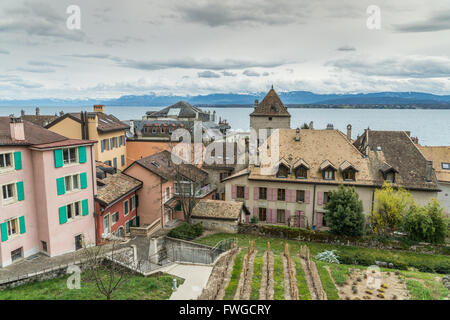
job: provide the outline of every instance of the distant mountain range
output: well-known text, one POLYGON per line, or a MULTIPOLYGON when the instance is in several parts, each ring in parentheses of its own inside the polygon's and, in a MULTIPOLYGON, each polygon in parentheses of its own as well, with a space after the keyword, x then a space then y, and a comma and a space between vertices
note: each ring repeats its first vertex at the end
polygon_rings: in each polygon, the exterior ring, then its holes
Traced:
MULTIPOLYGON (((167 106, 182 100, 186 101, 194 105, 213 105, 217 106, 224 105, 246 105, 251 106, 257 98, 260 102, 266 93, 248 94, 237 94, 229 93, 227 94, 216 94, 189 96, 176 96, 172 95, 160 96, 154 94, 142 95, 126 95, 119 98, 103 100, 97 99, 76 100, 62 99, 41 99, 19 100, 0 100, 0 106, 89 106, 95 104, 104 104, 108 106, 167 106)), ((292 105, 312 104, 317 105, 385 105, 394 107, 412 105, 419 107, 422 105, 434 105, 438 108, 450 108, 450 95, 439 95, 417 92, 389 92, 346 94, 317 94, 306 91, 291 91, 279 93, 280 97, 285 104, 292 105)))

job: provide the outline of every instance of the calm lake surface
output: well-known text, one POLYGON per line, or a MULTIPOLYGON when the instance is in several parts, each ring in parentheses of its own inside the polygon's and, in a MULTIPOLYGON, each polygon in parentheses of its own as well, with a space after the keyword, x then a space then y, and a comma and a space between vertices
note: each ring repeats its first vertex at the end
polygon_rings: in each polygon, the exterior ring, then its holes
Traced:
MULTIPOLYGON (((400 130, 411 131, 411 135, 419 137, 419 143, 423 145, 450 145, 450 110, 396 109, 315 109, 289 108, 291 115, 291 127, 295 128, 313 120, 315 129, 325 129, 328 123, 332 123, 336 129, 346 132, 347 123, 353 126, 352 133, 354 139, 368 127, 375 130, 400 130)), ((233 129, 239 129, 245 131, 249 131, 249 115, 254 108, 202 108, 206 110, 217 111, 217 119, 221 117, 227 120, 233 129)), ((159 110, 164 107, 124 107, 105 107, 107 113, 111 113, 122 120, 141 119, 145 112, 159 110)), ((40 107, 41 114, 55 114, 62 110, 66 112, 92 111, 92 106, 84 107, 44 107, 40 107)), ((0 107, 0 116, 7 116, 11 114, 19 116, 22 109, 28 114, 35 114, 35 107, 0 107)))

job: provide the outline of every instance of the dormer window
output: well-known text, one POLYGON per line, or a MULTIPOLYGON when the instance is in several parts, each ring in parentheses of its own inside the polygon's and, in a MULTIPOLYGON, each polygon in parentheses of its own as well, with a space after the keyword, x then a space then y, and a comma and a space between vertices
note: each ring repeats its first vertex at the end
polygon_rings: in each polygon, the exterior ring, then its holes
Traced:
POLYGON ((272 105, 270 108, 270 112, 275 113, 277 112, 277 108, 276 107, 272 105))
POLYGON ((335 178, 335 170, 332 168, 330 167, 322 171, 323 175, 323 179, 326 180, 334 180, 335 178))
POLYGON ((450 170, 450 163, 442 163, 442 169, 446 170, 450 170))
POLYGON ((306 179, 307 177, 307 168, 304 166, 302 165, 295 169, 295 177, 298 179, 306 179))
POLYGON ((385 181, 392 183, 396 182, 395 181, 395 173, 391 171, 389 172, 387 172, 385 176, 385 181))
POLYGON ((342 176, 345 181, 355 181, 356 171, 352 169, 348 169, 342 172, 342 176))
POLYGON ((286 166, 282 165, 280 165, 278 170, 277 177, 280 178, 287 178, 288 176, 288 168, 286 166))

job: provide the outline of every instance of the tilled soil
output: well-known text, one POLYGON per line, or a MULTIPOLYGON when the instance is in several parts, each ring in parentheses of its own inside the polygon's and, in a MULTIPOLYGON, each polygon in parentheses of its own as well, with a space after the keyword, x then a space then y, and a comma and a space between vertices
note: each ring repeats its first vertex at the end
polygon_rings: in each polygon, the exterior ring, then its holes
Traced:
POLYGON ((259 300, 273 300, 274 292, 274 282, 273 278, 274 264, 274 257, 272 251, 268 252, 265 252, 263 256, 263 265, 262 270, 261 283, 259 295, 259 300))
POLYGON ((305 259, 301 258, 301 262, 305 273, 305 277, 309 288, 312 300, 328 300, 322 286, 322 284, 315 263, 311 260, 309 264, 305 259))
POLYGON ((293 278, 291 279, 289 275, 289 268, 288 261, 287 257, 283 255, 284 278, 285 298, 287 300, 298 300, 298 289, 297 285, 296 276, 295 262, 291 259, 291 267, 293 278), (293 288, 294 292, 290 291, 293 290, 290 288, 293 288), (291 287, 291 283, 292 281, 292 285, 291 287))
POLYGON ((249 300, 250 298, 251 290, 251 286, 253 275, 253 270, 254 260, 258 251, 254 250, 249 259, 247 270, 247 272, 246 273, 244 269, 245 267, 245 263, 243 264, 243 268, 239 282, 234 299, 235 300, 249 300))

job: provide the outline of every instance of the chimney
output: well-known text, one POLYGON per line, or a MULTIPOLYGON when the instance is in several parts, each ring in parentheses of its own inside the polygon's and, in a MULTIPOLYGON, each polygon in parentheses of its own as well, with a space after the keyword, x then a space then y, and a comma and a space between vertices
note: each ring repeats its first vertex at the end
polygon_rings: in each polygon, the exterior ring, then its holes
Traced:
POLYGON ((63 110, 62 112, 61 110, 59 113, 59 116, 63 116, 64 114, 63 110))
POLYGON ((104 105, 94 105, 93 107, 93 111, 95 112, 99 112, 104 113, 104 105))
POLYGON ((427 160, 426 162, 425 179, 426 182, 432 182, 432 176, 433 170, 432 165, 432 161, 427 160))
POLYGON ((300 141, 300 128, 297 128, 296 131, 295 141, 300 141))
POLYGON ((40 108, 38 107, 36 107, 36 116, 39 116, 40 114, 40 108))
POLYGON ((25 140, 24 124, 21 118, 16 118, 12 117, 10 117, 10 132, 12 140, 22 141, 25 140))
POLYGON ((333 124, 327 124, 327 125, 326 129, 329 130, 334 130, 334 128, 333 124))
POLYGON ((351 140, 352 128, 351 124, 348 124, 347 127, 347 138, 350 142, 351 140))
POLYGON ((309 129, 313 130, 314 129, 313 125, 313 121, 312 120, 309 124, 309 129))
POLYGON ((213 117, 212 115, 213 119, 213 120, 211 121, 216 122, 216 112, 214 109, 213 113, 213 117))
POLYGON ((21 112, 21 116, 22 118, 25 114, 25 112, 22 108, 21 112))
POLYGON ((256 108, 258 106, 259 102, 259 101, 257 98, 254 103, 254 107, 256 108))

